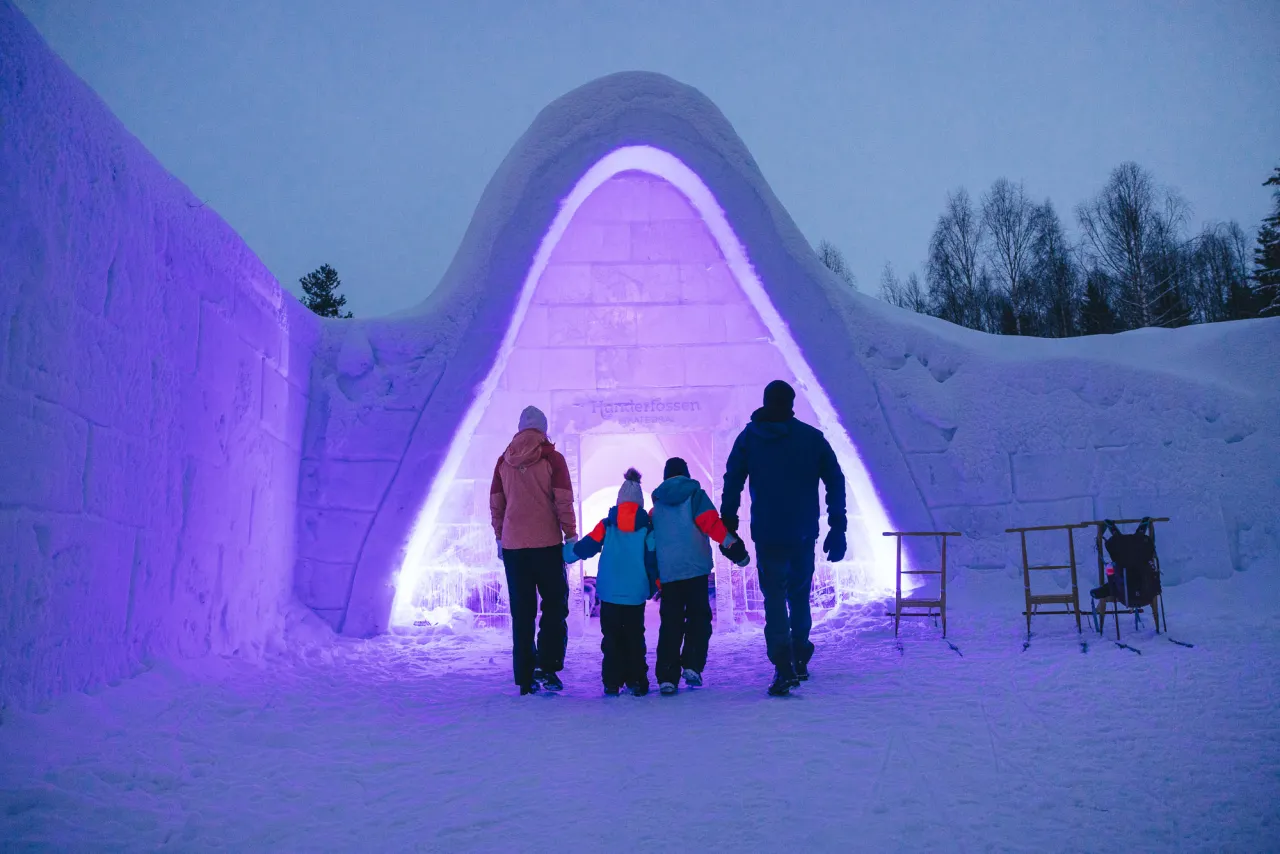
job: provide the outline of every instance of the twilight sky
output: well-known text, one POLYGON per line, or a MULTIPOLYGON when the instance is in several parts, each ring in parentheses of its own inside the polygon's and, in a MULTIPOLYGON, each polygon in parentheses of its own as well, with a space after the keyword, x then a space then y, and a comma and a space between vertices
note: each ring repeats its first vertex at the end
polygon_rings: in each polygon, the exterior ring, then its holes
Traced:
POLYGON ((547 102, 591 79, 620 70, 656 70, 699 88, 721 108, 757 159, 769 183, 811 242, 829 238, 846 253, 864 291, 874 293, 885 261, 904 273, 921 267, 930 231, 948 190, 965 185, 976 198, 999 176, 1023 181, 1034 198, 1051 197, 1072 232, 1074 206, 1098 190, 1113 167, 1132 158, 1183 193, 1192 206, 1192 223, 1235 218, 1252 232, 1270 204, 1261 183, 1280 159, 1280 2, 904 2, 701 0, 386 2, 371 0, 15 0, 49 42, 158 158, 229 222, 287 287, 322 262, 337 267, 356 316, 378 315, 416 304, 433 288, 454 254, 484 187, 515 140, 547 102))

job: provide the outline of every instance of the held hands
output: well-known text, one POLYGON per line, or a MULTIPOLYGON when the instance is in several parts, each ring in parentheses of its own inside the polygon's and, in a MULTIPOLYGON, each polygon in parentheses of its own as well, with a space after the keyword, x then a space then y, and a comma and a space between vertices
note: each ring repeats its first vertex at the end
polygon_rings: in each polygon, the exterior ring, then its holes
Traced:
POLYGON ((580 561, 575 552, 575 546, 578 540, 578 537, 568 537, 565 542, 562 549, 562 558, 564 563, 569 564, 580 561))
POLYGON ((823 551, 827 556, 828 561, 833 562, 838 562, 843 560, 847 552, 847 545, 846 536, 843 531, 831 530, 825 539, 823 545, 823 551))
POLYGON ((740 567, 745 567, 750 563, 750 559, 744 543, 741 539, 731 532, 720 546, 720 550, 722 554, 736 565, 740 567))

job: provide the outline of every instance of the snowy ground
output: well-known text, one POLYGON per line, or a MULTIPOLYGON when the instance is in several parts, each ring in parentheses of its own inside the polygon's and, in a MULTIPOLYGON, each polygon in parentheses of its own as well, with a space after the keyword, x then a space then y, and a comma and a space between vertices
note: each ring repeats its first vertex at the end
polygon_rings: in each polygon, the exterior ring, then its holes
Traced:
POLYGON ((716 635, 705 689, 664 697, 606 699, 599 694, 597 637, 572 641, 564 694, 519 698, 510 682, 505 638, 494 634, 333 642, 267 665, 208 660, 186 670, 166 665, 98 694, 65 697, 43 714, 8 714, 0 730, 0 849, 215 849, 239 851, 594 850, 610 845, 678 850, 1215 851, 1274 851, 1280 838, 1280 715, 1276 714, 1280 628, 1272 573, 1249 573, 1224 581, 1197 580, 1169 590, 1172 636, 1196 645, 1188 649, 1127 627, 1124 636, 1142 655, 1093 638, 1084 655, 1067 617, 1045 618, 1023 652, 1018 581, 989 577, 953 584, 951 634, 960 656, 921 620, 909 625, 899 653, 882 617, 831 621, 818 629, 814 679, 791 699, 766 698, 767 667, 758 630, 716 635))

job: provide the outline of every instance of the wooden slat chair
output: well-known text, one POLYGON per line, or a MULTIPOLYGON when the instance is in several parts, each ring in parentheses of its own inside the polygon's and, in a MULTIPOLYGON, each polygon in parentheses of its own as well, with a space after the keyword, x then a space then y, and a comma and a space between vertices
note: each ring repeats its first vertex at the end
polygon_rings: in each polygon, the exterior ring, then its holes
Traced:
MULTIPOLYGON (((1106 520, 1094 520, 1082 523, 1086 526, 1096 527, 1096 546, 1098 569, 1099 586, 1106 583, 1105 567, 1106 557, 1104 538, 1106 520)), ((1164 613, 1163 592, 1150 605, 1157 633, 1161 632, 1163 622, 1163 630, 1167 633, 1167 619, 1164 613)), ((1112 599, 1109 603, 1115 616, 1116 640, 1120 638, 1119 615, 1124 614, 1134 614, 1135 608, 1122 608, 1117 600, 1112 599)), ((1148 517, 1153 547, 1156 541, 1155 522, 1170 522, 1170 517, 1148 517)), ((1117 525, 1140 524, 1142 519, 1112 519, 1112 523, 1117 525)), ((1106 603, 1099 617, 1099 634, 1101 634, 1107 613, 1107 606, 1106 603)), ((1157 578, 1160 577, 1159 555, 1157 548, 1155 556, 1157 578)))
POLYGON ((1022 527, 1006 529, 1006 533, 1016 533, 1020 535, 1026 610, 1027 632, 1028 640, 1031 635, 1031 616, 1054 615, 1075 615, 1078 633, 1082 633, 1082 628, 1073 530, 1088 527, 1083 524, 1069 524, 1067 525, 1022 527), (1028 532, 1066 531, 1068 538, 1068 563, 1063 565, 1033 565, 1029 562, 1026 536, 1028 532), (1031 586, 1031 571, 1070 570, 1071 589, 1069 593, 1033 594, 1031 586), (1041 606, 1064 605, 1062 610, 1041 610, 1041 606))
POLYGON ((941 616, 942 636, 946 637, 947 624, 946 613, 946 578, 947 538, 961 536, 960 532, 883 532, 883 536, 896 538, 896 588, 894 617, 895 623, 895 638, 898 634, 901 617, 930 617, 941 616), (941 537, 941 570, 904 570, 902 564, 903 537, 941 537), (902 598, 902 575, 940 575, 940 592, 938 598, 902 598), (925 608, 924 612, 903 610, 904 605, 910 608, 925 608))

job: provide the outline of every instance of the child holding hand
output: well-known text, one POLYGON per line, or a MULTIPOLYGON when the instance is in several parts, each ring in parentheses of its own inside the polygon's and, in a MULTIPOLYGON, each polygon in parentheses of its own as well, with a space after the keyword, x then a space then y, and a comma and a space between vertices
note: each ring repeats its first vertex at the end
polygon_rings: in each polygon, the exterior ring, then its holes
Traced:
POLYGON ((745 544, 725 527, 709 497, 697 480, 691 479, 688 465, 682 458, 674 457, 665 462, 663 483, 653 492, 653 518, 655 549, 661 584, 661 622, 655 673, 662 695, 676 694, 681 675, 689 686, 701 686, 712 629, 712 614, 709 599, 709 575, 713 568, 711 540, 721 544, 721 552, 738 566, 750 563, 745 544))
POLYGON ((564 546, 564 561, 573 562, 601 555, 597 576, 596 595, 600 602, 600 619, 602 634, 602 679, 606 696, 617 696, 624 684, 635 697, 648 694, 649 686, 644 621, 645 604, 657 591, 657 574, 651 518, 645 510, 640 473, 631 467, 625 474, 618 496, 618 502, 590 533, 575 543, 564 546))

